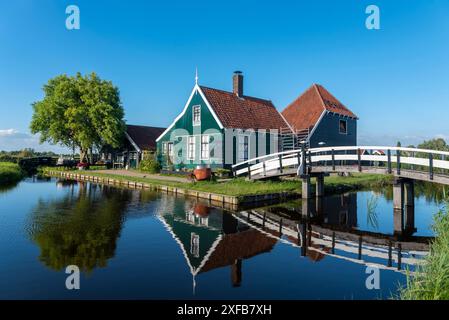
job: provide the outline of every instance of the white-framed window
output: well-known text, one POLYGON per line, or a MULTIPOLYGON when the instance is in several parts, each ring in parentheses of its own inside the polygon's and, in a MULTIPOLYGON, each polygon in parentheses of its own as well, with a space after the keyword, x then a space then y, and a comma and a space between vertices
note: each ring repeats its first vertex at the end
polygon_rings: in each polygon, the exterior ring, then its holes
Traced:
POLYGON ((347 120, 344 120, 340 119, 339 122, 339 133, 342 134, 346 134, 348 133, 347 128, 347 120))
POLYGON ((190 160, 194 160, 195 158, 195 136, 189 136, 188 139, 188 147, 187 145, 188 151, 188 159, 190 160))
POLYGON ((201 123, 201 107, 200 105, 196 105, 192 107, 193 119, 193 126, 199 126, 201 123))
POLYGON ((200 237, 198 234, 192 232, 191 235, 191 245, 190 252, 193 256, 197 258, 199 257, 199 253, 200 237))
POLYGON ((238 149, 239 157, 239 161, 245 161, 249 159, 249 136, 245 135, 245 136, 240 135, 242 136, 239 136, 239 144, 238 149))
POLYGON ((173 144, 174 143, 171 142, 167 143, 167 152, 170 157, 174 156, 173 155, 173 144))
POLYGON ((165 156, 167 153, 167 144, 168 143, 164 142, 162 144, 162 152, 165 156))
POLYGON ((208 135, 205 135, 201 136, 201 159, 204 160, 208 160, 210 155, 210 151, 209 144, 210 138, 208 135))

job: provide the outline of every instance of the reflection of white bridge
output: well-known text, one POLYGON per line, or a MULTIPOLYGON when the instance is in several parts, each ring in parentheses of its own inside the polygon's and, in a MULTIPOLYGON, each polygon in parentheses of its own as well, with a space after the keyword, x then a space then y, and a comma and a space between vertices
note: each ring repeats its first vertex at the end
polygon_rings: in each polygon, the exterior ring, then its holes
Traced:
POLYGON ((375 266, 380 269, 397 271, 404 273, 408 267, 417 265, 422 262, 422 258, 427 254, 428 248, 427 242, 399 241, 395 242, 390 239, 368 232, 353 233, 333 230, 325 227, 308 223, 298 223, 290 219, 280 218, 265 211, 256 209, 249 211, 244 211, 236 215, 237 219, 269 237, 274 238, 281 242, 301 249, 301 255, 309 257, 316 261, 328 256, 367 266, 375 266))
POLYGON ((246 176, 251 179, 262 179, 287 175, 315 173, 342 172, 360 172, 382 174, 392 174, 401 178, 409 178, 415 180, 430 181, 449 185, 449 174, 440 174, 440 171, 449 170, 449 152, 410 148, 374 146, 352 146, 350 147, 336 147, 314 148, 306 150, 292 150, 268 155, 251 159, 234 165, 233 170, 236 176, 246 176))

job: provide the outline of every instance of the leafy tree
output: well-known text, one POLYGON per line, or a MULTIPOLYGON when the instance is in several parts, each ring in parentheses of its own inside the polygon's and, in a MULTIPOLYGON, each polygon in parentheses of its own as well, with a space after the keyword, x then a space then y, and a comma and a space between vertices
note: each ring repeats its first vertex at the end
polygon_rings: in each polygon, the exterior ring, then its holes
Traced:
POLYGON ((89 150, 95 148, 99 150, 108 145, 114 148, 121 146, 125 129, 124 112, 120 99, 119 90, 109 81, 102 80, 94 73, 84 76, 79 73, 75 76, 61 75, 49 80, 43 89, 45 95, 44 99, 32 104, 34 112, 30 126, 31 132, 35 134, 40 133, 41 144, 46 141, 53 144, 60 144, 70 148, 75 147, 79 148, 81 161, 83 161, 89 150))
POLYGON ((436 138, 438 139, 432 139, 424 142, 418 145, 418 148, 423 149, 428 149, 442 151, 449 151, 449 147, 444 139, 440 138, 436 138))

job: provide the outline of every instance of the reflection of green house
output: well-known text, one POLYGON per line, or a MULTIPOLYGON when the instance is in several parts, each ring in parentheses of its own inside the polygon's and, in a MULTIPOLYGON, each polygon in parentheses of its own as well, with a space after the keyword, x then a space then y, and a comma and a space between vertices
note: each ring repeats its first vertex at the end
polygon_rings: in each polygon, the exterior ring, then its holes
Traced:
POLYGON ((178 210, 174 210, 175 213, 160 215, 160 219, 180 247, 194 280, 195 286, 195 278, 199 273, 206 272, 220 267, 231 266, 231 271, 232 283, 239 286, 241 279, 241 264, 243 259, 247 259, 261 253, 270 251, 276 243, 276 239, 265 235, 240 223, 230 214, 224 213, 220 210, 207 207, 197 204, 192 209, 183 211, 178 210))
POLYGON ((189 168, 199 164, 204 164, 213 167, 225 167, 254 157, 268 154, 279 151, 278 140, 278 133, 281 128, 288 128, 288 125, 271 101, 244 95, 243 90, 243 75, 239 72, 235 72, 233 79, 233 92, 229 92, 201 86, 196 83, 183 110, 167 129, 156 139, 158 151, 162 156, 161 160, 163 165, 167 166, 172 165, 189 168))

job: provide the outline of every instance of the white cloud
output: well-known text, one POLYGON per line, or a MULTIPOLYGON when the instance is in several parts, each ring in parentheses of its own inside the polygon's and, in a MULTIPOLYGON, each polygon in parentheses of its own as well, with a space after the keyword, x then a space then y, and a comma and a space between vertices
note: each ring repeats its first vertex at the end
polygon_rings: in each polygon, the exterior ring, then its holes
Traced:
POLYGON ((15 150, 20 150, 26 148, 31 148, 37 151, 52 151, 56 153, 71 153, 68 149, 57 145, 51 145, 47 143, 41 144, 39 142, 39 135, 32 135, 28 133, 20 132, 19 130, 10 128, 12 129, 0 129, 0 150, 10 151, 15 150))
POLYGON ((437 138, 441 138, 449 142, 449 135, 440 134, 434 135, 399 135, 385 134, 381 135, 369 134, 358 134, 358 145, 367 145, 390 146, 396 146, 397 142, 400 141, 402 146, 412 145, 416 146, 425 141, 437 138))
POLYGON ((17 130, 13 129, 0 129, 0 137, 6 136, 10 136, 17 132, 17 130))

